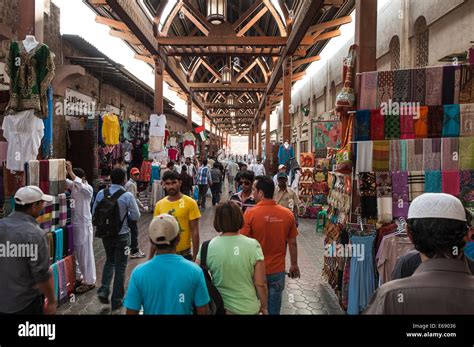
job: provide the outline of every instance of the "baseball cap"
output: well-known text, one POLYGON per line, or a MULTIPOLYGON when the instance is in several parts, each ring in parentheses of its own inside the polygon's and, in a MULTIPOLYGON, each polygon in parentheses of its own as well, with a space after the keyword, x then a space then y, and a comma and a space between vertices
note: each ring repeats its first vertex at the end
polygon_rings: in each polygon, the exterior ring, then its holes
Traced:
POLYGON ((14 197, 15 203, 19 205, 25 205, 33 203, 40 201, 53 202, 53 196, 44 194, 42 190, 39 187, 30 185, 31 186, 26 186, 18 189, 14 197))
POLYGON ((278 179, 282 178, 287 179, 287 177, 288 177, 286 173, 282 172, 281 172, 277 174, 277 179, 278 179))
POLYGON ((425 193, 415 198, 409 208, 408 215, 408 219, 419 218, 429 218, 452 219, 466 222, 466 213, 461 201, 452 195, 441 193, 425 193))
POLYGON ((282 164, 278 166, 278 170, 282 169, 282 168, 286 167, 286 166, 282 164))
POLYGON ((140 173, 139 169, 134 167, 134 168, 131 169, 130 172, 131 175, 140 174, 140 173))
POLYGON ((160 244, 169 245, 171 241, 175 239, 179 233, 179 226, 176 218, 171 215, 165 213, 154 217, 149 227, 149 234, 150 238, 154 244, 160 244))

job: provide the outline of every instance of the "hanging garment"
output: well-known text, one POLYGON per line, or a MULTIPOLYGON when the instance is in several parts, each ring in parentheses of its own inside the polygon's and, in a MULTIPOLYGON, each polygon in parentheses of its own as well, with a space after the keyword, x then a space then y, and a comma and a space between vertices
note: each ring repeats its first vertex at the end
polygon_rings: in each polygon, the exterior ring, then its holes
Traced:
POLYGON ((8 142, 0 142, 0 167, 6 166, 5 165, 7 160, 8 154, 8 142))
POLYGON ((54 76, 55 65, 54 64, 54 55, 47 45, 40 43, 28 53, 24 46, 23 41, 13 41, 10 45, 9 52, 7 56, 5 67, 6 72, 10 78, 10 99, 6 110, 14 112, 25 110, 33 110, 36 115, 41 118, 46 118, 48 114, 47 89, 51 83, 54 76))
POLYGON ((160 178, 161 168, 159 164, 152 163, 152 168, 151 180, 152 184, 155 180, 160 180, 160 178))
POLYGON ((140 137, 142 130, 143 126, 143 122, 130 121, 128 125, 128 130, 129 136, 131 140, 138 140, 140 137))
POLYGON ((355 141, 369 141, 370 139, 370 112, 371 111, 367 110, 356 111, 356 122, 355 137, 355 141))
POLYGON ((8 141, 7 161, 6 166, 9 170, 16 171, 24 171, 24 164, 30 160, 35 160, 37 157, 39 148, 41 144, 41 140, 44 134, 44 126, 43 121, 35 116, 33 110, 26 110, 13 115, 5 116, 2 126, 4 138, 8 141))
POLYGON ((378 73, 377 86, 377 104, 376 102, 377 107, 381 107, 382 103, 387 103, 391 100, 393 100, 393 93, 394 75, 394 71, 381 71, 378 73))
POLYGON ((410 98, 411 76, 411 70, 394 70, 394 75, 393 100, 393 101, 398 102, 405 102, 409 101, 411 102, 410 98))
POLYGON ((441 169, 441 138, 434 138, 432 139, 423 139, 423 150, 424 154, 423 155, 424 159, 423 170, 426 171, 433 171, 441 169))
POLYGON ((113 114, 106 114, 103 116, 102 135, 103 140, 106 145, 119 145, 120 127, 119 121, 117 116, 113 114))
POLYGON ((460 86, 459 103, 461 104, 470 103, 474 103, 474 65, 461 65, 460 78, 460 86))
POLYGON ((465 137, 474 137, 474 104, 461 104, 460 107, 460 124, 461 122, 460 136, 465 137))
POLYGON ((406 140, 391 140, 390 143, 390 171, 407 171, 407 144, 406 140))
POLYGON ((39 161, 37 160, 30 160, 28 163, 28 174, 27 185, 34 185, 39 187, 40 179, 39 161))
POLYGON ((167 124, 166 117, 164 114, 156 115, 158 114, 152 114, 150 117, 150 131, 149 129, 150 136, 158 136, 163 137, 165 136, 166 124, 167 124))
POLYGON ((424 162, 423 161, 423 139, 417 139, 413 140, 407 140, 407 171, 422 171, 424 162))
POLYGON ((376 175, 376 179, 377 197, 381 198, 386 197, 392 198, 392 181, 391 172, 387 171, 383 171, 385 172, 377 172, 376 175))
POLYGON ((386 114, 385 117, 385 139, 387 140, 400 139, 400 116, 396 114, 397 115, 386 114))
POLYGON ((443 125, 442 130, 442 137, 459 137, 460 133, 460 109, 458 104, 454 105, 444 105, 443 125))
POLYGON ((425 68, 419 68, 415 69, 411 69, 411 76, 410 97, 409 102, 417 102, 421 105, 425 105, 426 93, 425 94, 426 86, 426 73, 425 68))
POLYGON ((442 105, 442 97, 443 75, 443 67, 432 67, 430 68, 426 68, 426 105, 429 106, 438 105, 442 105))
POLYGON ((74 294, 75 290, 76 275, 75 266, 76 264, 74 255, 68 255, 64 260, 64 264, 66 276, 66 281, 67 285, 66 287, 67 293, 67 297, 70 298, 74 294))
POLYGON ((364 141, 362 142, 357 142, 357 148, 356 169, 356 173, 363 172, 372 172, 372 164, 373 160, 372 156, 373 152, 373 141, 364 141))
POLYGON ((24 186, 25 186, 25 175, 23 171, 19 172, 10 171, 5 166, 3 169, 4 189, 5 193, 5 197, 13 197, 18 189, 24 186))
POLYGON ((173 137, 170 138, 169 141, 171 147, 177 147, 178 143, 177 142, 177 138, 173 136, 173 137))
POLYGON ((149 155, 149 147, 148 143, 144 143, 142 147, 142 155, 145 160, 148 159, 149 155))
POLYGON ((380 109, 376 109, 371 111, 370 120, 370 134, 371 140, 375 141, 378 140, 384 140, 385 138, 385 116, 381 114, 381 113, 380 109))
POLYGON ((372 166, 374 171, 388 171, 389 169, 390 142, 390 141, 385 140, 383 141, 374 141, 373 148, 373 162, 372 166))
POLYGON ((124 140, 128 140, 128 141, 132 140, 132 139, 130 135, 128 130, 129 128, 129 121, 127 120, 123 120, 121 123, 121 129, 124 140))
POLYGON ((424 193, 425 187, 425 175, 423 171, 410 171, 408 174, 408 181, 409 197, 409 201, 410 203, 417 197, 424 193))
POLYGON ((453 65, 447 65, 443 67, 443 72, 442 95, 442 100, 441 104, 445 105, 454 104, 455 86, 455 71, 457 67, 453 65))
POLYGON ((47 94, 48 110, 47 118, 43 119, 44 129, 44 136, 42 140, 42 146, 41 144, 42 153, 42 157, 46 159, 47 158, 51 158, 53 155, 53 109, 54 111, 53 102, 53 90, 50 85, 47 90, 47 94))
POLYGON ((376 108, 377 96, 377 81, 378 71, 372 72, 366 72, 361 74, 361 84, 359 104, 359 109, 372 109, 376 108))
POLYGON ((376 178, 376 174, 371 172, 360 172, 359 175, 360 204, 361 206, 361 216, 364 218, 377 218, 377 201, 376 178))
POLYGON ((148 122, 144 122, 142 127, 141 130, 140 138, 146 143, 149 142, 149 135, 150 123, 148 122))
POLYGON ((150 136, 149 151, 151 153, 157 152, 161 152, 163 150, 164 146, 164 136, 150 136))
POLYGON ((59 169, 59 163, 57 159, 50 159, 49 162, 49 180, 48 178, 49 184, 49 192, 48 194, 54 195, 58 195, 59 193, 58 188, 59 190, 59 175, 58 177, 59 169))
POLYGON ((169 148, 168 151, 168 156, 172 161, 176 161, 178 160, 179 152, 176 148, 169 148))
POLYGON ((460 167, 459 165, 460 170, 474 170, 474 137, 464 137, 459 139, 460 157, 460 167))
POLYGON ((151 177, 152 163, 153 162, 147 161, 143 161, 140 171, 140 181, 149 182, 151 177))
POLYGON ((444 110, 443 106, 431 106, 429 107, 428 116, 428 138, 438 138, 442 136, 443 120, 444 114, 444 110))
POLYGON ((123 155, 124 162, 128 164, 131 163, 132 159, 132 155, 133 145, 127 140, 126 140, 121 144, 121 148, 123 155))
POLYGON ((55 230, 54 233, 56 235, 55 250, 56 248, 55 258, 55 262, 56 262, 62 259, 63 255, 63 229, 60 228, 55 230))
POLYGON ((405 217, 406 218, 408 214, 409 203, 408 178, 408 172, 393 172, 392 174, 393 190, 392 194, 393 208, 393 218, 405 217))
POLYGON ((350 235, 350 243, 357 249, 364 248, 364 257, 362 261, 356 256, 352 256, 350 270, 348 307, 347 314, 356 315, 364 311, 375 291, 375 276, 373 262, 373 247, 375 235, 367 236, 356 236, 350 235))
POLYGON ((460 193, 460 176, 459 171, 442 171, 442 192, 444 193, 451 194, 455 196, 459 197, 460 193))
POLYGON ((415 137, 414 120, 414 116, 412 112, 407 110, 403 110, 405 111, 402 111, 402 115, 400 117, 400 131, 401 135, 400 138, 403 139, 414 139, 415 137))
POLYGON ((428 193, 441 193, 442 191, 442 180, 441 171, 425 171, 425 192, 428 193))
POLYGON ((278 153, 278 161, 280 165, 285 165, 287 161, 288 161, 292 158, 294 158, 294 150, 292 146, 290 144, 286 149, 284 145, 280 145, 278 153))
POLYGON ((417 115, 417 119, 414 120, 415 136, 415 138, 419 139, 420 138, 427 138, 428 136, 428 116, 429 108, 426 106, 422 106, 417 110, 419 110, 419 114, 417 115))
POLYGON ((410 240, 408 236, 404 236, 391 234, 385 236, 378 255, 377 260, 377 267, 379 274, 380 284, 383 284, 392 280, 392 273, 399 258, 414 249, 414 245, 410 240))
POLYGON ((183 153, 185 158, 193 158, 195 154, 195 143, 194 141, 186 140, 183 143, 183 149, 184 147, 183 153))
POLYGON ((441 142, 441 170, 446 170, 450 171, 459 169, 459 138, 443 138, 441 142))

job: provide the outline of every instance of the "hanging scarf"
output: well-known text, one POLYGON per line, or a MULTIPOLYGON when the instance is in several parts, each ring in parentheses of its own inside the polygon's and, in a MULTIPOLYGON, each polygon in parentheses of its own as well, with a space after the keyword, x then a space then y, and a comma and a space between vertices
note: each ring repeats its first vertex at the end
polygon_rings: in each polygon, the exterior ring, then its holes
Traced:
POLYGON ((408 179, 408 172, 393 172, 392 175, 393 188, 392 199, 393 218, 403 217, 407 217, 408 213, 409 204, 408 179))
POLYGON ((385 116, 381 114, 381 113, 380 109, 376 109, 371 111, 370 120, 370 130, 371 140, 375 141, 378 140, 385 140, 385 116))
POLYGON ((372 109, 376 108, 377 96, 377 81, 378 71, 372 72, 361 73, 361 83, 359 105, 359 109, 372 109))
POLYGON ((393 100, 393 93, 394 75, 394 71, 381 71, 378 73, 377 86, 377 104, 376 102, 377 108, 381 106, 382 102, 387 103, 391 100, 393 100))
POLYGON ((443 171, 442 174, 442 192, 456 196, 460 196, 460 178, 459 171, 443 171))
POLYGON ((443 72, 442 95, 442 100, 441 105, 453 104, 454 102, 455 78, 455 72, 456 66, 452 65, 446 65, 448 66, 443 66, 443 72))
POLYGON ((443 106, 431 106, 429 107, 428 116, 428 137, 431 138, 437 138, 441 137, 442 133, 443 122, 444 110, 443 106))
POLYGON ((414 140, 407 140, 407 171, 423 171, 423 139, 416 139, 414 140))
POLYGON ((460 133, 460 108, 458 104, 453 105, 444 105, 443 125, 442 132, 442 137, 459 137, 460 133))
POLYGON ((410 101, 410 92, 411 80, 410 82, 411 74, 411 70, 395 70, 394 73, 393 102, 406 102, 410 101))
POLYGON ((425 171, 425 192, 428 193, 441 193, 442 191, 442 182, 441 171, 425 171))
POLYGON ((434 139, 424 139, 423 142, 424 159, 424 163, 423 167, 424 171, 429 171, 440 170, 441 166, 441 138, 436 138, 434 139))
POLYGON ((465 137, 474 137, 474 104, 461 104, 460 107, 460 121, 461 123, 460 136, 465 137))
POLYGON ((459 138, 443 138, 441 148, 441 170, 459 170, 459 138))
POLYGON ((406 140, 391 140, 390 143, 390 171, 407 171, 407 144, 406 140))
POLYGON ((52 86, 48 86, 47 93, 48 109, 47 118, 43 119, 44 129, 44 134, 41 147, 42 151, 42 158, 49 158, 53 156, 53 109, 54 111, 53 104, 53 91, 52 86))
POLYGON ((28 163, 28 168, 27 173, 28 171, 28 176, 27 185, 32 185, 39 186, 40 180, 40 164, 38 160, 30 160, 28 163))
POLYGON ((416 69, 408 70, 411 71, 411 81, 410 100, 408 101, 414 102, 418 102, 422 105, 425 105, 425 101, 426 95, 425 96, 426 84, 426 72, 424 68, 420 68, 416 69))
POLYGON ((45 194, 50 191, 49 190, 49 161, 47 160, 40 160, 40 188, 45 194))
POLYGON ((390 141, 385 140, 383 141, 374 141, 373 148, 373 162, 372 166, 374 171, 389 171, 389 163, 390 145, 390 141))
POLYGON ((356 168, 356 172, 372 172, 372 161, 373 145, 373 141, 365 141, 363 142, 357 142, 357 149, 356 168))
POLYGON ((443 75, 443 67, 433 67, 431 68, 426 68, 426 105, 430 106, 437 105, 442 105, 442 97, 443 75))
POLYGON ((424 193, 425 177, 424 172, 422 171, 412 171, 408 173, 408 179, 409 197, 409 201, 410 203, 417 197, 424 193))
POLYGON ((460 181, 461 199, 466 207, 467 208, 474 208, 474 170, 465 170, 460 172, 460 181))
POLYGON ((428 114, 429 108, 426 106, 421 106, 419 109, 419 113, 418 118, 414 120, 415 134, 415 138, 426 138, 428 135, 428 114))
POLYGON ((369 141, 370 139, 370 112, 371 111, 367 110, 356 111, 356 124, 355 137, 355 141, 369 141))
POLYGON ((378 220, 382 222, 389 221, 393 220, 392 205, 392 181, 391 172, 377 172, 376 175, 377 202, 378 220))
POLYGON ((469 103, 474 103, 474 65, 462 65, 460 75, 460 87, 459 102, 460 104, 469 103))
POLYGON ((414 139, 415 137, 414 121, 414 117, 413 113, 408 110, 404 110, 401 115, 400 118, 400 131, 401 135, 400 138, 403 139, 414 139))
POLYGON ((460 157, 460 170, 474 170, 474 137, 464 137, 459 139, 460 157))
POLYGON ((400 139, 400 117, 398 114, 392 115, 391 114, 387 114, 386 116, 385 114, 385 139, 387 140, 391 140, 400 139))

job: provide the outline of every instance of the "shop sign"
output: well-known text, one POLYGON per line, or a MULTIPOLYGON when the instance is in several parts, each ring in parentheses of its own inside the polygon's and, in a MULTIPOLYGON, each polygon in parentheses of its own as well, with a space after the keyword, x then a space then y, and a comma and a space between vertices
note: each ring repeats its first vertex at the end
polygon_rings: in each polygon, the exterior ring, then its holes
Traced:
POLYGON ((66 89, 65 97, 62 104, 60 103, 56 103, 56 114, 61 114, 69 116, 89 116, 89 118, 94 117, 96 110, 96 101, 91 97, 82 93, 70 89, 66 89))
POLYGON ((315 118, 314 121, 339 121, 340 119, 339 115, 336 114, 332 112, 328 112, 320 115, 315 118))

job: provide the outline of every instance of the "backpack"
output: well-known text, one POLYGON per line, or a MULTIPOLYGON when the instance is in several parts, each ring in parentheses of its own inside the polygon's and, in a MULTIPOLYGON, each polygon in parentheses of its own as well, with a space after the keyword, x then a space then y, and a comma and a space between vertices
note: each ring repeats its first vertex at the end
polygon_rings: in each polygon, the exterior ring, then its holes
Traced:
POLYGON ((111 196, 110 193, 109 188, 104 189, 104 198, 98 203, 93 216, 92 222, 95 227, 96 225, 96 237, 101 238, 112 238, 118 236, 127 215, 127 213, 121 221, 118 200, 126 191, 121 189, 116 192, 111 196))
POLYGON ((203 271, 207 287, 211 300, 209 304, 210 310, 212 315, 225 315, 225 310, 223 300, 221 295, 217 289, 212 282, 212 278, 206 264, 207 258, 208 248, 210 240, 203 243, 201 247, 200 265, 203 271))

